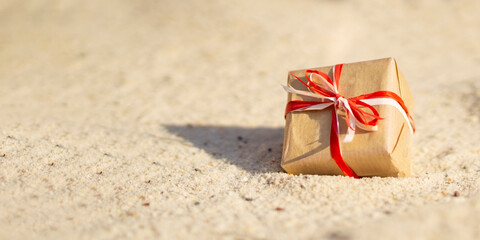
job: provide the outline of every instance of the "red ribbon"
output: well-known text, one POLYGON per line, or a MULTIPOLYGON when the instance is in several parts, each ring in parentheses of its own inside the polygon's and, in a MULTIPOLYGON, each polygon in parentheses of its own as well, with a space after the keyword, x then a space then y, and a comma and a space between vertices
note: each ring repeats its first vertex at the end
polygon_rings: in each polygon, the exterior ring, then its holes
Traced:
MULTIPOLYGON (((339 137, 339 123, 337 113, 343 107, 341 104, 343 99, 347 100, 351 110, 351 113, 355 116, 356 120, 365 125, 370 126, 377 126, 378 120, 382 119, 376 109, 372 106, 360 100, 380 98, 389 98, 395 100, 403 109, 408 117, 414 131, 415 130, 413 119, 409 113, 404 101, 396 94, 390 91, 379 91, 350 98, 347 99, 338 93, 337 89, 339 85, 340 76, 343 64, 334 66, 334 71, 333 82, 328 75, 322 72, 314 70, 306 70, 306 77, 308 84, 303 81, 298 77, 292 74, 290 74, 313 92, 325 98, 335 99, 332 109, 332 119, 330 139, 330 154, 345 176, 359 178, 355 172, 346 164, 342 156, 339 137), (320 75, 332 85, 333 85, 337 92, 332 92, 328 87, 323 87, 313 82, 308 75, 313 73, 320 75)), ((318 104, 324 103, 326 102, 293 100, 295 101, 289 101, 286 106, 285 116, 292 111, 299 111, 318 104)), ((347 125, 351 128, 348 111, 350 110, 344 109, 347 111, 346 118, 347 125)))

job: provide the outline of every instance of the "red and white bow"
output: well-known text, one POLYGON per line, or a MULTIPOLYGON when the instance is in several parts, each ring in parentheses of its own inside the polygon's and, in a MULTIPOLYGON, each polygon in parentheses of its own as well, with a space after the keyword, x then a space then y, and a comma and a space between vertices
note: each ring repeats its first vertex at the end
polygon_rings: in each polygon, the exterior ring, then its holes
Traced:
POLYGON ((306 101, 296 100, 288 102, 286 108, 285 116, 291 112, 302 111, 323 110, 333 105, 330 141, 330 151, 332 157, 346 176, 358 178, 354 171, 347 165, 343 159, 340 149, 338 111, 345 111, 345 119, 348 126, 346 135, 343 142, 351 142, 354 138, 355 131, 357 127, 367 131, 376 131, 378 122, 381 118, 378 112, 373 106, 378 105, 387 105, 395 107, 402 115, 407 123, 412 134, 415 130, 413 119, 401 97, 394 93, 389 91, 379 91, 350 98, 346 98, 340 94, 338 90, 339 82, 343 64, 333 66, 333 82, 326 73, 314 70, 306 70, 305 76, 308 82, 306 83, 296 76, 292 74, 296 79, 306 86, 309 91, 298 90, 290 86, 283 86, 287 92, 320 100, 321 101, 306 101))

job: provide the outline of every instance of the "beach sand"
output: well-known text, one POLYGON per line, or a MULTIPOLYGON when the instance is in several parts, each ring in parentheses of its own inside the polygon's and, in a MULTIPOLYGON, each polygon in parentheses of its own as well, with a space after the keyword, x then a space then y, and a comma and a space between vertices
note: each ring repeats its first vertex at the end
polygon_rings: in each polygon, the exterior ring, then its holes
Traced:
POLYGON ((480 3, 473 1, 285 1, 147 1, 50 1, 0 0, 0 239, 280 239, 480 239, 480 14, 480 3), (280 168, 286 95, 282 88, 289 70, 374 59, 395 56, 415 97, 414 115, 417 127, 413 149, 413 178, 365 178, 357 180, 341 176, 296 176, 287 174, 280 168))

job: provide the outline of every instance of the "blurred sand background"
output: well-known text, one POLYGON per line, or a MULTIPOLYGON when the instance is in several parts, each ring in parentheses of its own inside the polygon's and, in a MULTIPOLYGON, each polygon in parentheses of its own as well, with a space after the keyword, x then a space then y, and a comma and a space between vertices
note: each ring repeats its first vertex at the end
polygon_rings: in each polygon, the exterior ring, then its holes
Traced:
POLYGON ((138 239, 142 238, 187 239, 478 239, 480 234, 480 1, 316 1, 255 0, 233 1, 107 1, 48 1, 0 0, 0 239, 138 239), (356 180, 340 176, 294 176, 284 173, 280 167, 286 94, 280 86, 286 82, 288 70, 379 58, 395 56, 416 98, 415 116, 418 130, 415 139, 412 178, 367 178, 356 180))

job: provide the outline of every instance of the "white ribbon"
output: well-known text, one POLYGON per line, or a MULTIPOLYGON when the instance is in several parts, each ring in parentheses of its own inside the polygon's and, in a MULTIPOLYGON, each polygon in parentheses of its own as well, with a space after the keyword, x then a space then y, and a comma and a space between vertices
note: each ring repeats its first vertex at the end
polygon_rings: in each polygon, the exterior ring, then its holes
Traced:
POLYGON ((387 105, 395 107, 402 115, 405 120, 408 124, 407 124, 409 128, 412 135, 413 135, 414 131, 412 125, 408 116, 404 109, 401 106, 398 102, 390 98, 374 98, 370 99, 367 99, 359 100, 365 103, 373 106, 376 105, 387 105))

